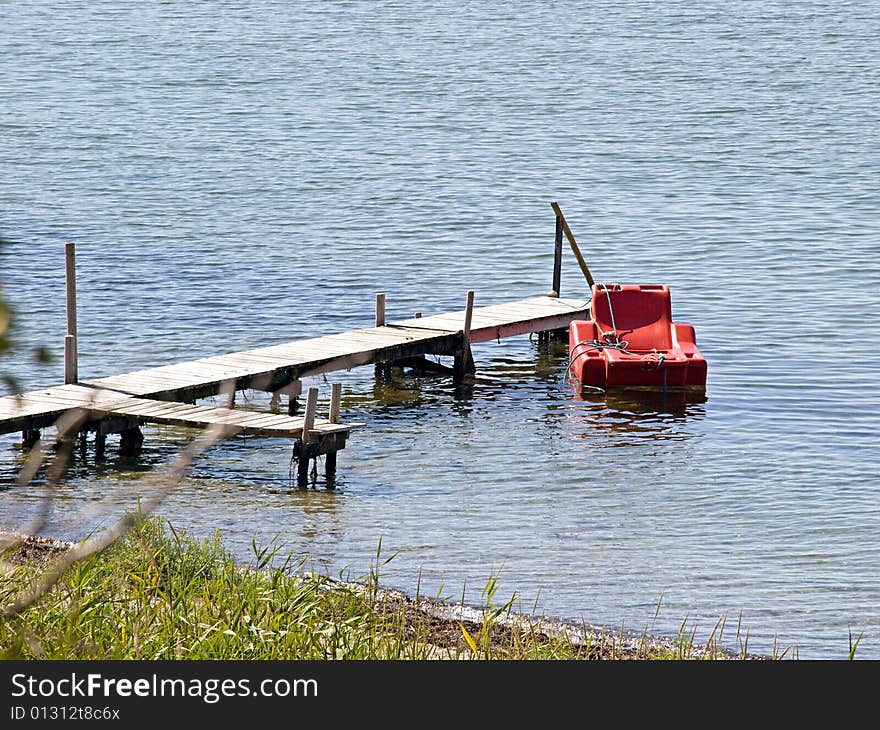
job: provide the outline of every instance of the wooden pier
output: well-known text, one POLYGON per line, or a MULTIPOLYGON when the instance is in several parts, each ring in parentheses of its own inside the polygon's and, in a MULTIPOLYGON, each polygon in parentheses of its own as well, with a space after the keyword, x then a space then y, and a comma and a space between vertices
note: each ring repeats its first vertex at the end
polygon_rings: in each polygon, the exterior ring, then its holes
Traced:
POLYGON ((79 431, 81 447, 85 448, 85 433, 95 433, 95 458, 103 458, 106 434, 120 433, 120 450, 126 453, 137 453, 144 439, 139 426, 147 422, 200 428, 223 422, 234 433, 294 438, 294 455, 299 461, 298 482, 304 484, 308 460, 325 454, 328 477, 336 470, 336 452, 344 447, 351 430, 363 424, 339 424, 340 386, 334 382, 328 418, 316 418, 317 388, 309 388, 303 416, 297 416, 303 378, 373 364, 379 377, 395 366, 450 376, 461 382, 475 371, 470 344, 535 333, 545 342, 554 332, 565 337, 570 321, 589 317, 589 299, 563 299, 559 294, 563 230, 589 283, 591 277, 557 205, 553 204, 557 222, 552 291, 547 295, 475 308, 473 291, 468 292, 463 310, 385 322, 385 294, 376 295, 375 326, 88 380, 79 380, 77 357, 75 259, 74 243, 67 243, 67 334, 65 338, 65 385, 0 398, 0 434, 22 431, 22 446, 31 447, 65 413, 75 408, 86 414, 79 431), (234 408, 235 391, 254 390, 272 393, 270 413, 234 408), (228 407, 198 406, 196 400, 229 393, 228 407), (288 399, 287 415, 276 413, 282 395, 288 399), (452 368, 427 357, 446 356, 453 358, 452 368))
POLYGON ((100 378, 0 398, 0 434, 22 431, 24 445, 29 446, 66 411, 75 408, 86 409, 89 415, 84 429, 95 433, 96 456, 103 455, 105 435, 120 432, 120 448, 134 453, 141 444, 140 425, 148 422, 200 428, 220 421, 232 425, 238 433, 289 437, 299 441, 294 450, 300 461, 322 454, 334 454, 343 447, 351 430, 361 424, 338 424, 338 399, 331 403, 331 414, 324 420, 314 418, 317 388, 310 389, 303 417, 296 417, 303 378, 373 364, 380 374, 392 366, 408 367, 463 378, 475 371, 469 345, 519 335, 565 330, 571 320, 588 316, 587 301, 544 296, 400 321, 382 322, 382 306, 377 309, 379 320, 376 326, 100 378), (255 390, 272 393, 276 403, 281 395, 288 397, 288 415, 195 405, 196 400, 218 395, 225 386, 232 391, 255 390), (430 355, 451 356, 455 365, 449 368, 426 358, 430 355))

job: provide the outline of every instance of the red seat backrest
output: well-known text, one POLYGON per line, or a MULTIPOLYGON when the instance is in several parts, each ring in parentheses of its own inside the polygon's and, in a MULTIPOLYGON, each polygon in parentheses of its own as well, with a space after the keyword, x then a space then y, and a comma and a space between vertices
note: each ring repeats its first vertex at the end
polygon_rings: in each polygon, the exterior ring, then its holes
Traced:
POLYGON ((592 317, 598 326, 600 339, 602 332, 616 331, 620 339, 628 342, 628 349, 635 351, 668 350, 672 348, 672 325, 670 292, 666 285, 627 285, 595 284, 592 288, 592 317))

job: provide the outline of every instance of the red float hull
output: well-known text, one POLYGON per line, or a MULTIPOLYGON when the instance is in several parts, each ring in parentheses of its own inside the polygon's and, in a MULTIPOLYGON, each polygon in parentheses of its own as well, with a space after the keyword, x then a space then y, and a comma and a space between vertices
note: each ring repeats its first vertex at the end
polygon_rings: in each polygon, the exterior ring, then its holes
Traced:
POLYGON ((707 362, 697 347, 694 328, 689 324, 672 322, 670 293, 667 285, 627 285, 597 284, 592 287, 591 319, 571 321, 569 329, 570 376, 584 386, 604 387, 705 388, 707 375, 707 362))

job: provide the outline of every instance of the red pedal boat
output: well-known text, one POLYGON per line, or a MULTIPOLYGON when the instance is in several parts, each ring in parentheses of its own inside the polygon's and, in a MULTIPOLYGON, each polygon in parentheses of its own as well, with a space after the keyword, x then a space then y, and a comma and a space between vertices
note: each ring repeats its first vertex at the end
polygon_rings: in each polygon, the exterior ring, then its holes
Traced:
POLYGON ((616 387, 684 388, 705 389, 707 374, 707 363, 697 347, 694 328, 689 324, 672 322, 670 290, 666 285, 640 285, 594 284, 592 288, 591 319, 571 321, 569 328, 569 366, 572 379, 579 381, 581 386, 616 387))

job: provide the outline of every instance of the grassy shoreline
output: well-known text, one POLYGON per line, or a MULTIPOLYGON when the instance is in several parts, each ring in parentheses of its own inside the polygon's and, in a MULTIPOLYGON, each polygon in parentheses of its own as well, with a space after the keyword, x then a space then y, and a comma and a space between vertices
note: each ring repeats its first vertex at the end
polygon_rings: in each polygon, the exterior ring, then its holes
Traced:
MULTIPOLYGON (((776 659, 747 653, 748 637, 736 634, 739 654, 722 648, 725 621, 719 620, 706 641, 699 645, 683 625, 677 637, 666 638, 612 630, 513 611, 513 600, 497 602, 494 581, 486 583, 483 607, 444 602, 380 587, 379 555, 367 576, 350 583, 303 570, 303 564, 279 555, 278 549, 254 547, 253 560, 243 565, 223 546, 219 535, 201 541, 179 532, 156 517, 144 519, 108 549, 68 568, 60 582, 20 613, 0 616, 0 659, 202 659, 505 660, 719 660, 776 659)), ((29 535, 15 548, 2 556, 4 569, 0 579, 0 604, 7 606, 72 545, 29 535)))

